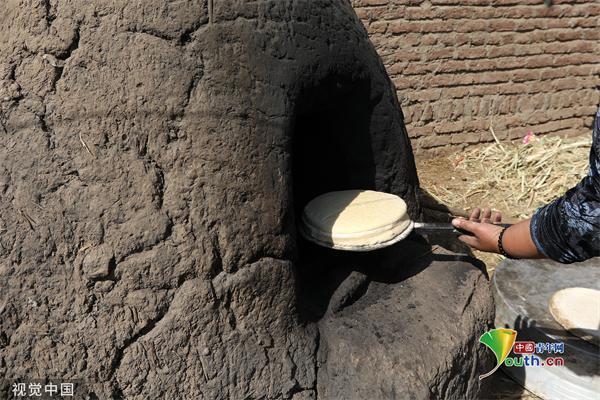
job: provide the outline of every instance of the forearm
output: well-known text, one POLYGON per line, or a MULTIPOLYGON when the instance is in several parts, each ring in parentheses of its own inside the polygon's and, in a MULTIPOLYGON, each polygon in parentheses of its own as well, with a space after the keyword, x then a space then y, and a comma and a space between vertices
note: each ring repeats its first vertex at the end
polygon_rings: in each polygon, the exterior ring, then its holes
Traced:
POLYGON ((530 231, 530 219, 521 221, 507 228, 503 236, 502 244, 506 252, 511 256, 517 258, 545 258, 545 256, 539 252, 532 239, 530 231))

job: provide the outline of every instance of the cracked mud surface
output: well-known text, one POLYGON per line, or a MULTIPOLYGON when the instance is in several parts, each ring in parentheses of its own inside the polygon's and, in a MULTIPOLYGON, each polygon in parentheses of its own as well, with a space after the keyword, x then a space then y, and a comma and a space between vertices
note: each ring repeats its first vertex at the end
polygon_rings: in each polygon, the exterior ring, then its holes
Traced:
MULTIPOLYGON (((406 384, 398 374, 355 374, 334 351, 345 339, 335 328, 347 318, 365 301, 384 308, 359 331, 369 332, 374 324, 388 324, 387 340, 393 342, 405 320, 404 310, 391 307, 397 298, 410 297, 398 279, 374 283, 371 273, 331 276, 300 261, 313 257, 297 243, 294 213, 315 190, 335 190, 335 185, 366 187, 394 193, 404 197, 414 218, 420 213, 415 194, 418 184, 411 150, 396 97, 384 69, 349 3, 342 1, 146 1, 8 1, 0 13, 0 333, 0 373, 6 385, 20 379, 81 380, 89 398, 202 398, 207 399, 286 398, 300 399, 337 398, 348 378, 359 386, 391 387, 409 397, 431 392, 461 398, 463 389, 475 394, 477 387, 456 375, 461 366, 484 361, 455 354, 475 351, 472 337, 491 315, 485 280, 475 266, 450 260, 438 262, 459 267, 460 280, 445 276, 446 289, 435 291, 436 273, 414 275, 416 290, 434 305, 442 291, 458 289, 456 298, 473 298, 460 315, 465 326, 447 361, 417 360, 419 379, 406 384), (323 275, 326 297, 314 296, 306 282, 323 275), (336 157, 347 163, 342 170, 329 169, 328 161, 336 157), (328 147, 319 145, 320 138, 332 131, 328 147), (309 137, 297 153, 293 146, 309 137)), ((363 367, 374 366, 385 356, 377 344, 354 339, 345 342, 343 357, 371 352, 363 367)), ((405 340, 389 358, 394 367, 413 343, 405 340)), ((429 315, 448 313, 433 307, 429 315)), ((415 331, 420 331, 419 321, 410 321, 415 331)))

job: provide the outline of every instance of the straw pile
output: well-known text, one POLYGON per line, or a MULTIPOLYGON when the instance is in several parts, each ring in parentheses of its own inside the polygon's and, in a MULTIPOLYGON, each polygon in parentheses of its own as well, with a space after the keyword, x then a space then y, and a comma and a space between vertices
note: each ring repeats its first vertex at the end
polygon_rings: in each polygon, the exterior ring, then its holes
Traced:
POLYGON ((520 219, 530 217, 536 209, 558 197, 575 185, 587 174, 589 163, 589 153, 592 141, 591 136, 567 139, 554 136, 546 136, 539 138, 529 132, 522 142, 500 143, 492 128, 489 129, 495 141, 492 145, 469 149, 457 156, 456 154, 450 157, 456 173, 463 177, 463 191, 449 190, 438 185, 427 189, 441 203, 460 206, 469 204, 473 205, 490 206, 504 211, 504 216, 510 219, 520 219))
MULTIPOLYGON (((591 135, 567 139, 554 136, 537 137, 530 132, 522 141, 500 143, 491 127, 490 132, 495 142, 489 145, 474 147, 442 159, 418 160, 418 170, 422 188, 439 202, 455 210, 454 215, 468 215, 468 211, 477 206, 488 206, 502 212, 502 220, 507 223, 530 217, 536 209, 562 195, 567 190, 576 185, 588 171, 591 135)), ((474 255, 485 263, 490 276, 503 257, 497 254, 474 251, 474 255)))

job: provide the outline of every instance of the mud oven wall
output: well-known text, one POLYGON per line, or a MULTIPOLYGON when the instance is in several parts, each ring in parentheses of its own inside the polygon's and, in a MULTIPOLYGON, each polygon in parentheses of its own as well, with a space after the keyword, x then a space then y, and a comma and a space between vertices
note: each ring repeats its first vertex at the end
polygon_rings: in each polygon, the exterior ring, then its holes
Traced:
POLYGON ((484 275, 470 263, 434 251, 422 240, 411 240, 386 251, 355 258, 321 251, 301 243, 296 233, 297 214, 308 200, 325 191, 352 188, 370 188, 398 194, 407 201, 412 218, 420 215, 415 193, 418 185, 412 153, 397 100, 382 65, 349 3, 345 1, 96 1, 8 2, 0 13, 0 375, 4 376, 3 390, 19 379, 77 380, 90 398, 388 398, 475 395, 479 389, 474 372, 489 359, 481 356, 474 339, 491 322, 492 306, 484 275))

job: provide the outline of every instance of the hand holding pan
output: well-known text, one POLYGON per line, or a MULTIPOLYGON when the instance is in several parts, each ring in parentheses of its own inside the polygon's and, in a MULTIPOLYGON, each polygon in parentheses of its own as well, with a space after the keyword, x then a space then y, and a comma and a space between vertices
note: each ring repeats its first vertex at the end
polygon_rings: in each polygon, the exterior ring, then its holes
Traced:
MULTIPOLYGON (((392 194, 367 190, 346 190, 326 193, 317 197, 309 202, 304 209, 301 222, 300 233, 306 239, 322 246, 340 250, 366 252, 390 246, 404 239, 414 230, 419 233, 444 233, 458 235, 473 235, 469 232, 458 230, 449 223, 431 223, 413 222, 408 215, 406 204, 400 197, 392 194)), ((497 224, 501 226, 510 226, 507 224, 497 224)))

